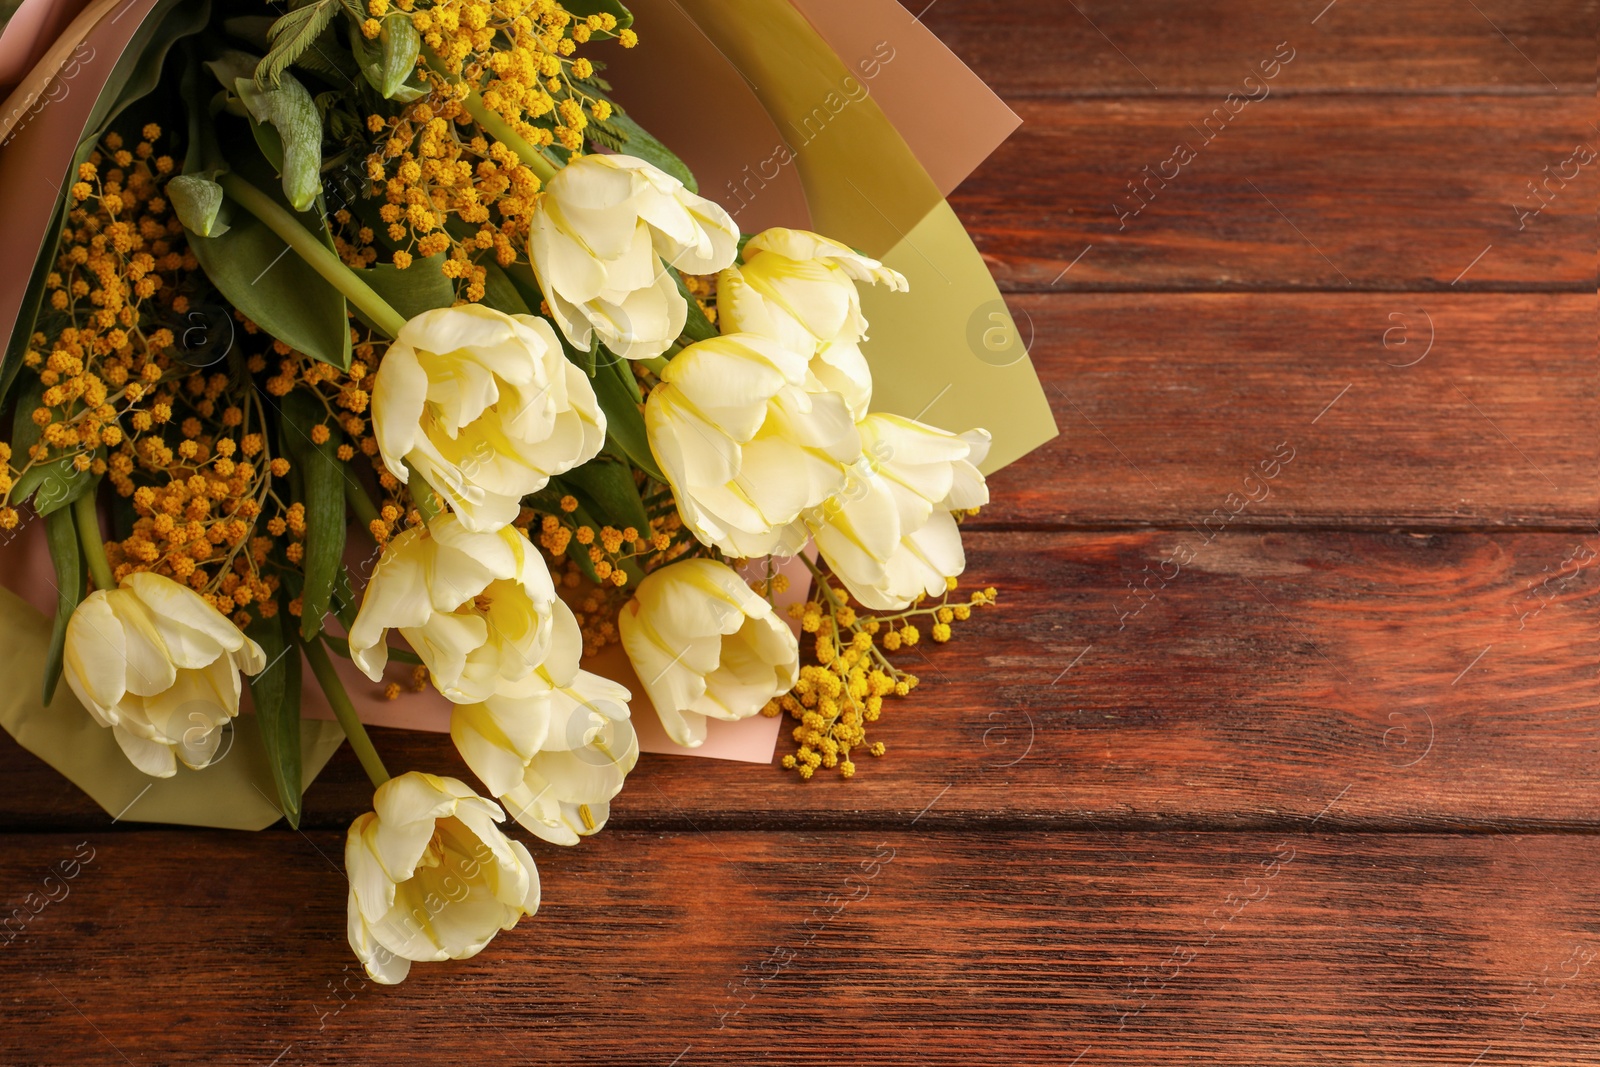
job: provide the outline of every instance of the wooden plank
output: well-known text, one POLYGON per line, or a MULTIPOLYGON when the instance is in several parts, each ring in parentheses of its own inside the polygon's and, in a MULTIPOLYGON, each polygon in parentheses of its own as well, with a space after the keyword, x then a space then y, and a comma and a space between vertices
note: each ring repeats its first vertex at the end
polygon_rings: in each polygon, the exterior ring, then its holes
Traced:
POLYGON ((1559 289, 1594 292, 1594 218, 1600 202, 1600 146, 1590 97, 1369 98, 1304 96, 1260 99, 1230 116, 1221 99, 1029 100, 1017 105, 1025 124, 951 198, 1002 286, 1011 290, 1151 289, 1285 289, 1374 290, 1559 289), (1548 183, 1537 197, 1529 183, 1548 183))
MULTIPOLYGON (((613 807, 613 827, 688 829, 717 827, 988 826, 1269 829, 1321 819, 1323 825, 1362 829, 1595 826, 1600 785, 1593 740, 1600 721, 1600 632, 1600 534, 1221 531, 1210 529, 1097 533, 970 533, 969 576, 1003 589, 1002 601, 947 646, 921 646, 905 663, 925 680, 912 700, 890 704, 872 736, 889 745, 885 759, 865 758, 849 783, 827 775, 803 784, 774 767, 646 754, 613 807)), ((2 767, 10 786, 0 801, 5 827, 106 826, 110 818, 8 741, 2 767)), ((370 803, 370 786, 345 752, 310 790, 305 801, 306 826, 341 827, 370 803)), ((383 731, 377 741, 390 765, 467 776, 446 736, 383 731)))
POLYGON ((111 834, 7 838, 0 865, 0 899, 21 908, 57 860, 93 853, 0 958, 9 1024, 0 1034, 4 1063, 321 1064, 361 1062, 744 1064, 772 1056, 786 1064, 889 1063, 1143 1065, 1162 1063, 1424 1065, 1593 1063, 1600 1032, 1600 895, 1591 876, 1600 855, 1595 838, 1184 834, 944 834, 605 834, 569 852, 536 847, 545 895, 541 912, 467 962, 418 966, 399 988, 364 983, 344 942, 346 885, 337 863, 342 835, 111 834))
POLYGON ((1595 0, 1473 0, 1410 0, 1402 5, 1369 0, 1192 0, 1177 10, 1163 0, 1075 0, 1075 4, 1042 6, 1033 0, 901 0, 1002 96, 1135 96, 1160 92, 1222 94, 1237 90, 1286 41, 1298 54, 1281 86, 1283 92, 1444 93, 1471 91, 1594 92, 1596 8, 1595 0))
POLYGON ((991 503, 978 524, 1068 526, 1198 523, 1256 472, 1253 493, 1269 492, 1238 515, 1239 525, 1595 528, 1600 514, 1600 354, 1596 351, 1594 295, 1452 294, 1121 294, 1012 296, 1009 301, 1051 401, 1061 438, 993 478, 991 503), (1263 490, 1257 467, 1279 449, 1295 454, 1288 469, 1263 490))

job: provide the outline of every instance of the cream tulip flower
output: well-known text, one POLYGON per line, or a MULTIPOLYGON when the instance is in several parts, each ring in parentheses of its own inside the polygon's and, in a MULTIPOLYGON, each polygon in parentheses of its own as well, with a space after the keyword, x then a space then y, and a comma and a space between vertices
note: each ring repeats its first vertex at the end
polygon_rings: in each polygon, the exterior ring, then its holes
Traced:
POLYGON ((73 693, 101 726, 110 727, 122 751, 141 772, 158 777, 174 776, 178 759, 195 770, 207 766, 219 748, 222 726, 237 714, 241 690, 240 672, 255 675, 267 665, 262 649, 195 592, 168 578, 150 573, 133 573, 115 589, 93 591, 74 611, 67 625, 64 653, 64 675, 73 693))
POLYGON ((686 302, 661 261, 693 274, 711 274, 729 266, 737 254, 738 228, 725 209, 688 191, 680 182, 643 160, 626 155, 591 154, 575 158, 546 183, 530 217, 529 259, 555 322, 574 346, 588 351, 595 334, 614 353, 629 360, 659 357, 683 331, 687 315, 686 302))
POLYGON ((609 816, 609 804, 638 760, 638 744, 629 717, 629 691, 619 684, 578 668, 582 637, 571 611, 558 601, 555 642, 545 663, 525 680, 505 685, 483 703, 458 705, 452 713, 451 734, 464 761, 521 825, 550 843, 570 845, 602 828, 609 816))
POLYGON ((551 326, 540 317, 505 314, 479 304, 425 311, 405 324, 379 365, 370 405, 374 432, 385 466, 403 483, 413 470, 447 499, 466 527, 483 533, 497 529, 515 520, 523 497, 544 487, 551 477, 592 459, 604 443, 606 424, 587 376, 567 359, 551 326))
POLYGON ((754 593, 739 575, 723 563, 703 558, 678 561, 651 573, 640 584, 633 599, 620 611, 618 627, 622 644, 669 737, 680 746, 697 747, 705 741, 707 717, 735 721, 753 716, 770 700, 792 689, 799 673, 799 642, 768 601, 754 593))
POLYGON ((754 334, 728 334, 689 346, 670 360, 645 405, 645 423, 651 451, 670 483, 681 518, 700 540, 738 558, 796 553, 807 537, 797 518, 804 510, 818 506, 844 487, 847 468, 860 457, 860 440, 843 396, 820 388, 807 371, 807 357, 754 334))
POLYGON ((609 817, 609 802, 621 791, 625 778, 638 762, 639 748, 627 705, 628 689, 600 676, 581 670, 570 685, 553 691, 551 727, 538 752, 529 761, 519 782, 498 797, 515 820, 525 828, 551 844, 571 845, 603 828, 609 817))
POLYGON ((558 602, 549 572, 531 543, 511 526, 492 533, 473 533, 453 515, 444 515, 425 526, 411 527, 388 544, 366 589, 349 637, 352 660, 371 680, 380 680, 388 657, 387 630, 398 629, 427 666, 439 692, 455 703, 478 703, 491 697, 502 685, 523 680, 543 664, 551 649, 558 602))
POLYGON ((374 811, 357 816, 347 835, 345 859, 350 885, 347 909, 349 943, 373 981, 396 985, 408 975, 411 963, 471 958, 484 948, 499 931, 511 929, 523 916, 537 912, 541 887, 534 862, 523 844, 507 837, 496 824, 504 820, 504 811, 456 779, 410 772, 381 784, 375 792, 374 811))
POLYGON ((867 321, 861 311, 857 282, 883 284, 893 291, 907 291, 907 280, 897 272, 836 242, 807 231, 773 228, 754 236, 742 251, 742 263, 723 269, 718 280, 718 321, 724 332, 750 332, 773 338, 794 351, 814 353, 809 369, 825 387, 843 395, 857 420, 867 415, 872 391, 871 373, 859 346, 867 337, 867 321))
POLYGON ((903 609, 923 593, 934 597, 946 591, 946 580, 963 572, 966 560, 953 510, 982 506, 989 500, 986 484, 976 465, 987 455, 990 437, 986 431, 974 430, 959 436, 909 419, 881 413, 869 415, 860 425, 864 453, 844 491, 804 519, 823 557, 858 601, 871 610, 892 611, 903 609))

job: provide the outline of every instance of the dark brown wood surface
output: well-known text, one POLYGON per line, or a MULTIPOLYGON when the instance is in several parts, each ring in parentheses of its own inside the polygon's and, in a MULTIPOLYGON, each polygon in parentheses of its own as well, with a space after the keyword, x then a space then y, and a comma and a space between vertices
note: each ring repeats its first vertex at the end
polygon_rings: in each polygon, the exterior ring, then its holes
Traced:
MULTIPOLYGON (((306 796, 306 829, 235 835, 109 825, 109 816, 8 740, 0 741, 0 911, 23 907, 55 861, 94 850, 65 897, 32 917, 0 955, 0 1064, 749 1063, 1600 1065, 1600 768, 1600 363, 1596 355, 1595 226, 1600 180, 1588 165, 1518 229, 1534 182, 1595 130, 1595 0, 1200 0, 904 1, 1019 110, 1028 123, 953 198, 1018 314, 1063 437, 992 480, 997 502, 966 530, 971 574, 1002 588, 1001 606, 916 665, 925 685, 879 724, 891 752, 847 783, 825 776, 805 786, 760 766, 645 756, 602 834, 571 851, 539 847, 543 910, 468 963, 418 968, 398 990, 366 985, 343 943, 342 827, 371 800, 358 766, 343 751, 306 796), (1124 226, 1112 205, 1153 167, 1285 40, 1296 58, 1124 226)), ((392 765, 463 773, 446 738, 379 732, 392 765)))
MULTIPOLYGON (((957 1063, 1150 1065, 1158 1063, 1424 1065, 1592 1063, 1600 1036, 1600 894, 1592 877, 1600 846, 1583 836, 1328 835, 1303 821, 1270 834, 951 832, 902 827, 869 832, 611 833, 540 862, 546 889, 540 915, 496 939, 479 957, 385 989, 367 982, 342 946, 345 888, 337 834, 93 834, 93 854, 62 901, 39 914, 6 950, 7 1064, 422 1064, 957 1063)), ((35 883, 46 864, 78 853, 84 836, 7 838, 6 889, 35 883)))

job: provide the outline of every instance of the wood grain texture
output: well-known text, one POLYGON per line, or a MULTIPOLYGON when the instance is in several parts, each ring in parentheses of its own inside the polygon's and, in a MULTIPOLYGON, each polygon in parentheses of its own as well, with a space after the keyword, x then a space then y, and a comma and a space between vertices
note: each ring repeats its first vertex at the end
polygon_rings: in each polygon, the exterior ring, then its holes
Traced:
POLYGON ((1557 290, 1593 292, 1595 269, 1594 221, 1600 200, 1600 142, 1589 97, 1267 97, 1205 124, 1222 99, 1018 100, 1024 124, 951 198, 1002 287, 1013 291, 1102 289, 1557 290), (1528 185, 1548 181, 1540 200, 1528 185))
MULTIPOLYGON (((1353 829, 1592 826, 1600 791, 1593 741, 1600 723, 1600 534, 1397 534, 1222 530, 1216 518, 1191 530, 1079 533, 971 533, 969 574, 1005 590, 1001 606, 979 616, 956 642, 921 649, 905 661, 925 681, 913 700, 890 705, 873 734, 891 749, 847 783, 827 775, 803 785, 775 768, 646 754, 613 807, 612 827, 677 829, 890 826, 995 827, 1271 828, 1322 817, 1320 826, 1353 829)), ((0 803, 7 827, 106 826, 110 817, 7 741, 9 788, 0 803)), ((340 827, 370 805, 370 785, 345 751, 305 796, 305 826, 340 827)), ((377 743, 391 767, 469 777, 446 736, 381 731, 377 743)), ((1296 477, 1296 457, 1276 480, 1296 477)))
POLYGON ((1077 0, 1071 5, 1018 0, 900 0, 1002 96, 1136 96, 1159 93, 1228 93, 1286 40, 1308 60, 1285 91, 1354 93, 1563 92, 1593 94, 1595 78, 1595 0, 1407 0, 1403 5, 1373 0, 1195 0, 1177 6, 1163 0, 1077 0))
POLYGON ((1358 525, 1425 527, 1563 526, 1593 530, 1600 519, 1600 354, 1595 349, 1594 294, 1176 294, 1014 295, 1008 300, 1051 403, 1062 437, 991 480, 993 500, 976 525, 1093 526, 1196 523, 1226 500, 1281 442, 1297 451, 1292 468, 1237 517, 1241 526, 1358 525))
POLYGON ((34 916, 0 958, 7 1026, 0 1030, 0 1059, 8 1065, 389 1063, 626 1064, 1050 1063, 1139 1067, 1154 1063, 1311 1064, 1464 1066, 1491 1047, 1495 1064, 1600 1063, 1600 896, 1591 877, 1600 849, 1593 837, 1162 834, 942 834, 919 832, 607 834, 570 851, 536 849, 545 893, 541 911, 469 962, 418 966, 403 987, 385 989, 363 982, 344 945, 345 882, 333 865, 341 835, 105 834, 35 837, 0 852, 0 901, 22 907, 53 861, 94 850, 63 898, 34 916))

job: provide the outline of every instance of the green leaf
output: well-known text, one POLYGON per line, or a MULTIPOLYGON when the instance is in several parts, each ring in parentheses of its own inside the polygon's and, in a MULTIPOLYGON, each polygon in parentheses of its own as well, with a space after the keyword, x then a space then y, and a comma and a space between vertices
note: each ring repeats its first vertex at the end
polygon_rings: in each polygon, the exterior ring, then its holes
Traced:
MULTIPOLYGON (((48 515, 73 502, 98 480, 87 471, 77 471, 70 458, 62 457, 42 463, 33 463, 16 480, 9 494, 12 505, 26 504, 32 497, 35 510, 42 515, 48 515)), ((20 393, 14 414, 11 441, 14 455, 21 461, 39 440, 42 430, 32 419, 32 412, 42 405, 44 386, 37 378, 29 377, 20 393)))
POLYGON ((617 20, 617 30, 628 28, 633 24, 633 16, 629 10, 617 0, 563 0, 562 7, 576 18, 585 18, 590 15, 599 14, 612 14, 617 20))
POLYGON ((307 641, 314 640, 330 607, 336 578, 341 567, 347 529, 343 480, 347 475, 335 452, 344 435, 331 426, 328 440, 319 446, 311 441, 311 428, 328 420, 322 403, 304 391, 296 390, 284 397, 281 406, 282 421, 280 436, 292 464, 301 470, 307 530, 303 563, 305 582, 302 590, 301 639, 307 641))
POLYGON ((402 12, 392 12, 383 19, 379 35, 380 59, 377 68, 378 81, 373 84, 386 99, 393 98, 410 77, 415 73, 422 43, 420 35, 409 15, 402 12))
POLYGON ((203 174, 185 174, 176 176, 169 180, 165 188, 165 194, 185 228, 201 236, 210 237, 221 236, 227 229, 227 223, 218 223, 217 215, 225 197, 221 186, 203 174))
POLYGON ((627 154, 645 160, 680 181, 692 192, 698 193, 698 183, 693 173, 681 159, 661 142, 624 112, 619 109, 606 121, 608 125, 625 136, 625 150, 627 154))
POLYGON ((278 85, 287 67, 312 47, 340 9, 340 0, 315 0, 317 1, 292 10, 274 22, 266 34, 271 48, 254 70, 253 79, 258 88, 265 89, 278 85))
POLYGON ((696 342, 719 336, 719 330, 706 316, 684 282, 680 273, 674 268, 668 267, 680 294, 686 302, 687 308, 686 324, 681 334, 696 342))
POLYGON ((519 287, 515 285, 505 270, 492 260, 485 260, 481 265, 485 270, 485 295, 482 302, 495 309, 507 314, 533 314, 519 287))
POLYGON ((601 456, 563 474, 559 481, 580 491, 593 502, 606 523, 620 529, 631 526, 643 534, 649 534, 649 519, 634 480, 632 467, 601 456))
POLYGON ((147 16, 124 50, 93 109, 81 144, 83 158, 116 119, 128 106, 152 92, 159 84, 167 55, 176 42, 203 29, 211 16, 209 0, 188 0, 168 4, 166 12, 158 17, 156 10, 147 16))
POLYGON ((290 72, 280 72, 276 88, 260 89, 251 79, 237 78, 233 87, 257 124, 253 131, 260 142, 270 128, 275 137, 266 138, 267 143, 262 145, 263 154, 280 169, 284 194, 293 210, 303 212, 310 208, 320 191, 322 126, 321 118, 311 94, 290 72))
MULTIPOLYGON (((330 84, 354 88, 356 78, 360 76, 359 69, 353 57, 339 42, 335 32, 331 27, 310 49, 300 55, 293 66, 301 70, 317 74, 330 84)), ((335 129, 335 140, 343 140, 335 129)))
POLYGON ((627 136, 625 132, 613 126, 607 121, 596 120, 591 118, 585 130, 590 140, 614 152, 627 154, 627 136))
POLYGON ((268 761, 285 818, 292 827, 298 828, 302 810, 301 720, 300 705, 302 664, 300 651, 290 632, 293 617, 281 610, 273 619, 256 618, 246 632, 261 648, 267 661, 266 669, 247 680, 268 761))
POLYGON ((250 46, 253 51, 265 53, 270 51, 272 41, 271 32, 273 27, 283 20, 264 15, 245 15, 226 18, 222 22, 223 31, 232 37, 250 46))
MULTIPOLYGON (((381 94, 392 79, 392 69, 388 67, 389 60, 383 42, 366 39, 353 22, 348 31, 350 49, 366 81, 381 94)), ((401 103, 409 103, 425 95, 425 91, 419 87, 406 83, 403 77, 385 97, 401 103)), ((415 55, 412 59, 414 71, 415 55)))
POLYGON ((40 464, 36 463, 14 483, 12 491, 12 504, 22 503, 32 497, 34 509, 41 515, 47 516, 69 505, 85 494, 98 481, 90 472, 77 470, 71 458, 63 457, 40 464))
MULTIPOLYGON (((341 564, 335 578, 333 608, 341 625, 347 632, 353 628, 359 609, 359 604, 355 594, 348 568, 341 564)), ((323 635, 332 639, 330 635, 323 635)))
POLYGON ((190 234, 189 243, 209 279, 228 302, 276 339, 319 360, 346 369, 350 363, 350 340, 344 297, 287 248, 286 244, 255 218, 241 211, 235 213, 226 233, 208 238, 190 234))
POLYGON ((364 269, 352 269, 352 273, 364 281, 387 303, 407 320, 425 311, 452 306, 455 298, 454 285, 440 272, 447 255, 442 251, 428 258, 414 260, 404 271, 389 264, 380 264, 364 269))
POLYGON ((45 518, 46 537, 55 572, 58 601, 45 668, 43 687, 43 703, 49 705, 61 677, 67 622, 84 595, 84 566, 74 518, 70 511, 55 511, 45 518))
POLYGON ((608 439, 614 442, 633 464, 655 480, 664 484, 666 480, 656 463, 650 450, 640 403, 639 389, 628 362, 605 351, 610 361, 599 366, 592 380, 598 403, 606 415, 608 439))
POLYGON ((42 434, 42 428, 32 420, 32 412, 42 405, 44 385, 37 377, 31 376, 22 385, 13 416, 12 433, 10 439, 13 457, 19 462, 24 461, 34 444, 38 442, 42 434))
MULTIPOLYGON (((226 201, 218 216, 229 228, 218 236, 204 237, 190 230, 188 242, 206 275, 226 301, 272 336, 299 351, 342 369, 350 365, 351 342, 345 299, 262 222, 226 201)), ((270 177, 268 165, 250 139, 241 134, 230 141, 226 158, 214 134, 215 127, 198 90, 185 92, 191 112, 191 142, 184 173, 206 173, 233 168, 267 194, 284 203, 279 183, 270 177)), ((298 216, 312 232, 326 235, 326 219, 303 212, 298 216)))

